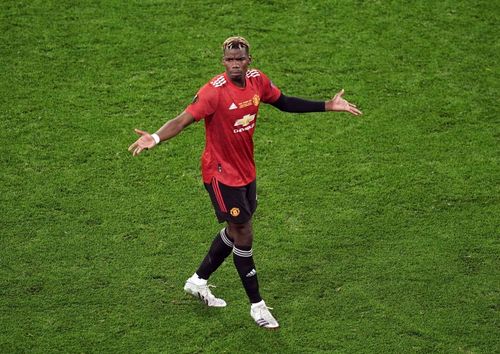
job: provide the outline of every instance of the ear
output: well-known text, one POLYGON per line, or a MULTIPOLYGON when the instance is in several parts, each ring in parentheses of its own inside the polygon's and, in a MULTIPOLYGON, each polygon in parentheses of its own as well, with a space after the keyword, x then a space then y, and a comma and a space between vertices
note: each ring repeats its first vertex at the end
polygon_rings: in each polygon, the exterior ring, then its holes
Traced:
POLYGON ((252 60, 253 59, 251 55, 248 56, 249 60, 249 64, 251 64, 252 60))

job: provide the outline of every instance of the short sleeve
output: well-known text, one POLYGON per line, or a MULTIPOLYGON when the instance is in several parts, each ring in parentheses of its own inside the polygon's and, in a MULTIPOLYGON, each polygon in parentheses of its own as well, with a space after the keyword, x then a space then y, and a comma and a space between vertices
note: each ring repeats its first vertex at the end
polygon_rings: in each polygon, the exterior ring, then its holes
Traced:
POLYGON ((281 94, 281 90, 272 83, 272 82, 264 73, 260 72, 260 76, 262 80, 261 100, 266 103, 273 103, 279 98, 281 94))
POLYGON ((211 84, 206 84, 200 89, 194 98, 192 102, 185 110, 194 117, 196 121, 203 119, 212 115, 215 111, 217 106, 218 96, 216 89, 211 84))

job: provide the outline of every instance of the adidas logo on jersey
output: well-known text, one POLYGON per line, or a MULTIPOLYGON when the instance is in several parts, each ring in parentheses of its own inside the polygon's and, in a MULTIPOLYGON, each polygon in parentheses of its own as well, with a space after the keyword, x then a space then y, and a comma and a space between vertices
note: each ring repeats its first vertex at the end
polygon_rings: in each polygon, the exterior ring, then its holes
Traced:
POLYGON ((238 108, 236 104, 234 102, 230 105, 229 110, 233 110, 238 108))

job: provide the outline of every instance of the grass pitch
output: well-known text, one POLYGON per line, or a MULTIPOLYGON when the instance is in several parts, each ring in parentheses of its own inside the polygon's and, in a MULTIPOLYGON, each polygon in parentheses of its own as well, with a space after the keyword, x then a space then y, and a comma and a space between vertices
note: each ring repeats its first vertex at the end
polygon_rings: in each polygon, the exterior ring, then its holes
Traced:
POLYGON ((0 3, 0 121, 1 127, 0 352, 333 353, 491 353, 499 351, 499 130, 498 1, 481 1, 254 1, 221 4, 214 1, 6 1, 0 3), (218 285, 216 292, 230 304, 225 310, 207 309, 183 294, 183 282, 197 267, 219 227, 201 183, 198 160, 204 145, 203 124, 193 125, 175 139, 135 159, 125 150, 134 139, 133 127, 153 131, 185 108, 201 85, 224 69, 220 64, 220 43, 233 33, 243 35, 251 42, 254 66, 264 71, 286 94, 326 100, 340 89, 366 113, 359 118, 337 113, 293 115, 262 106, 255 138, 260 206, 255 217, 255 254, 263 295, 283 327, 277 332, 264 331, 253 324, 244 292, 231 262, 225 263, 210 281, 218 285))

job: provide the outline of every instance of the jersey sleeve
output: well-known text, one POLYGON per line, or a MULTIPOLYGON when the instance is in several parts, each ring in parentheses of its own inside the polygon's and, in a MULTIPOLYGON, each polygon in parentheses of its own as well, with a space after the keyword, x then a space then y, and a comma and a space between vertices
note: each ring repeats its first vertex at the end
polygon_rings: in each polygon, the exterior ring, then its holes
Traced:
POLYGON ((215 88, 211 84, 206 84, 200 89, 194 98, 192 102, 185 110, 192 115, 196 121, 203 119, 211 115, 215 112, 217 106, 218 100, 218 94, 215 88))
POLYGON ((281 90, 272 83, 272 82, 264 73, 260 72, 260 74, 262 81, 262 85, 261 100, 266 103, 273 103, 279 98, 281 94, 281 90))

